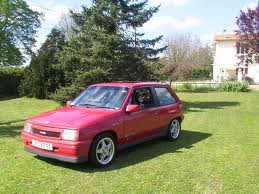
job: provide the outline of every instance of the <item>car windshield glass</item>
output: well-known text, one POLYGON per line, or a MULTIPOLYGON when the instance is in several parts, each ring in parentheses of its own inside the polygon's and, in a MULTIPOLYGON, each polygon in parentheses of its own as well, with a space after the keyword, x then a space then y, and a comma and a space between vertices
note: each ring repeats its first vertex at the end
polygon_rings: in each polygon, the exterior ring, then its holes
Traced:
POLYGON ((104 108, 119 109, 123 103, 128 93, 128 89, 127 87, 107 86, 91 86, 88 88, 75 99, 71 104, 71 106, 84 106, 89 107, 104 108))

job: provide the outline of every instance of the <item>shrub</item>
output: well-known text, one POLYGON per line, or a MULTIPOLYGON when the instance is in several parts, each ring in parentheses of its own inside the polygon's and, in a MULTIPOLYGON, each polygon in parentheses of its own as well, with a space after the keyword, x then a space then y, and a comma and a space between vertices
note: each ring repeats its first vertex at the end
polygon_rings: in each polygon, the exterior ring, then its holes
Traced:
POLYGON ((224 81, 219 84, 218 88, 220 91, 231 92, 248 92, 249 84, 247 81, 224 81))
POLYGON ((250 85, 253 84, 254 84, 254 82, 253 78, 252 78, 248 76, 247 76, 243 78, 245 79, 244 80, 248 82, 250 85))
POLYGON ((20 84, 24 74, 24 68, 14 67, 3 67, 1 68, 0 69, 0 94, 7 95, 17 95, 18 93, 18 87, 20 84))
POLYGON ((173 89, 177 92, 183 92, 198 93, 202 93, 211 91, 215 91, 216 89, 214 87, 204 86, 192 86, 191 88, 187 89, 185 88, 187 87, 181 86, 173 86, 173 89))
POLYGON ((33 97, 34 87, 32 86, 34 77, 33 73, 29 67, 26 67, 24 70, 24 75, 18 88, 18 92, 20 96, 22 96, 33 97))
POLYGON ((193 69, 191 77, 194 80, 206 80, 211 79, 211 74, 212 70, 211 67, 208 67, 204 68, 199 68, 193 69))
POLYGON ((76 85, 72 84, 72 85, 65 87, 60 87, 59 90, 58 88, 54 94, 50 95, 50 98, 59 103, 63 105, 67 102, 67 101, 72 100, 85 88, 77 87, 76 85))
POLYGON ((182 88, 186 90, 190 90, 194 88, 194 86, 190 83, 184 83, 182 86, 182 88))
POLYGON ((41 99, 50 98, 50 94, 54 93, 59 86, 64 86, 63 72, 59 69, 54 67, 56 66, 54 65, 49 64, 48 67, 45 66, 40 64, 34 64, 33 66, 31 65, 25 68, 24 77, 19 87, 19 94, 22 96, 33 97, 41 99))

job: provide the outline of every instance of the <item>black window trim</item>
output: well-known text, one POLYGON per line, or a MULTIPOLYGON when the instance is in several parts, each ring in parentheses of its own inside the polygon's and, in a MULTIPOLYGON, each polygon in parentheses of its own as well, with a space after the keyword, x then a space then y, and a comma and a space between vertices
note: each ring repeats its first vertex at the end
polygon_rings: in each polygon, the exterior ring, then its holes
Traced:
POLYGON ((131 92, 129 100, 127 104, 130 104, 134 90, 140 88, 148 88, 150 89, 154 104, 154 106, 141 109, 141 111, 151 109, 159 106, 159 102, 155 91, 154 90, 154 86, 150 85, 145 85, 143 86, 136 86, 132 88, 132 92, 131 92))

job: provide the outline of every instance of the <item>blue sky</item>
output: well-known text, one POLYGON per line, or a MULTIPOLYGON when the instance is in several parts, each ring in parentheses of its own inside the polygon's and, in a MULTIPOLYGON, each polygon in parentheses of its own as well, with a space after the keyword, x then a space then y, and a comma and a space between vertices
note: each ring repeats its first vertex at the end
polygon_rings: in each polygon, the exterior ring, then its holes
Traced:
MULTIPOLYGON (((236 27, 235 23, 236 17, 240 14, 240 10, 249 7, 254 8, 258 1, 248 0, 149 0, 149 5, 156 5, 161 4, 160 11, 156 14, 154 16, 151 21, 144 25, 143 30, 148 37, 154 37, 160 35, 169 36, 178 33, 190 33, 200 38, 202 42, 211 44, 213 41, 213 35, 220 33, 225 29, 228 32, 233 32, 236 27)), ((37 40, 37 48, 43 43, 47 35, 53 27, 57 24, 60 19, 61 15, 68 12, 68 9, 75 9, 79 10, 82 4, 91 4, 91 0, 75 0, 71 1, 67 0, 26 0, 32 9, 45 13, 44 21, 42 22, 42 26, 39 30, 37 40)))

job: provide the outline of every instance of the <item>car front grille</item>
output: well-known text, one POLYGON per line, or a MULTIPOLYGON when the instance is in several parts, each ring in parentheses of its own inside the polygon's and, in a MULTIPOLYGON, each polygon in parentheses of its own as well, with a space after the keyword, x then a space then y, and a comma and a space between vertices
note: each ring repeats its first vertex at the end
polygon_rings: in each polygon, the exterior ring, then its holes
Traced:
POLYGON ((34 134, 43 135, 41 136, 56 137, 56 138, 60 137, 60 132, 56 132, 43 130, 33 128, 32 131, 34 134))

